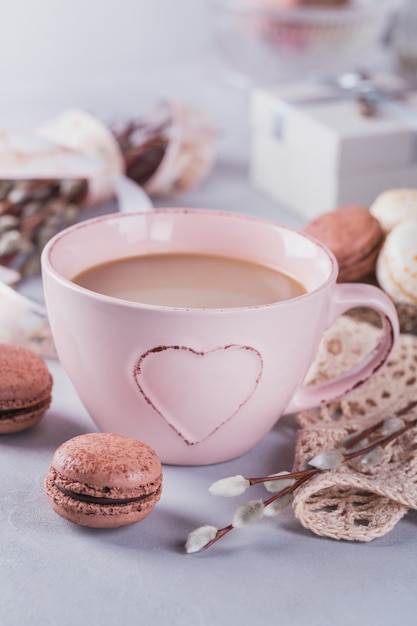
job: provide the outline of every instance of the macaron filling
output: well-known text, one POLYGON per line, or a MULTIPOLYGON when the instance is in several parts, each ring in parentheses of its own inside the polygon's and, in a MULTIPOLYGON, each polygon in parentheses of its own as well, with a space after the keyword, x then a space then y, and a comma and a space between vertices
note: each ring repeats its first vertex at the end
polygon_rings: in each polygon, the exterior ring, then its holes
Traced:
POLYGON ((112 498, 101 496, 94 496, 87 494, 74 492, 63 487, 54 482, 53 485, 65 495, 78 501, 92 504, 105 505, 121 505, 140 502, 154 497, 161 490, 159 488, 152 492, 134 497, 120 498, 112 498))
POLYGON ((35 412, 45 410, 49 407, 50 403, 50 398, 48 398, 39 402, 35 404, 17 408, 11 408, 0 410, 0 420, 13 419, 19 416, 28 414, 28 412, 35 412))

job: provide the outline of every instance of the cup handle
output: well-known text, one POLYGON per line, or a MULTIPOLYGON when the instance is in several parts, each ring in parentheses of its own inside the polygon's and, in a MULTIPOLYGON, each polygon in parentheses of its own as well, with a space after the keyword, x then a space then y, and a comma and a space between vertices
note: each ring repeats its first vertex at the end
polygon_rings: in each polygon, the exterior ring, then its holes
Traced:
POLYGON ((371 285, 356 283, 338 283, 335 287, 334 297, 330 311, 328 327, 342 314, 350 309, 360 306, 373 309, 380 315, 382 323, 382 335, 374 350, 357 365, 347 372, 326 382, 314 385, 306 385, 299 388, 296 392, 285 411, 286 414, 300 411, 327 403, 340 397, 367 381, 388 359, 399 333, 399 324, 396 310, 392 302, 382 290, 371 285))

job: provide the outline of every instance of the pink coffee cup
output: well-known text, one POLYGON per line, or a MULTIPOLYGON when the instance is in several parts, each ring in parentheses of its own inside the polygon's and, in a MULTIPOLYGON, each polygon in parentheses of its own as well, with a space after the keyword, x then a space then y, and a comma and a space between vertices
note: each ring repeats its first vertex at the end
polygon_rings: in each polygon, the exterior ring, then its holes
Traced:
POLYGON ((99 429, 139 439, 152 446, 165 464, 198 465, 225 461, 243 454, 257 444, 283 414, 318 405, 340 396, 367 380, 387 360, 398 332, 398 320, 393 304, 381 290, 368 284, 337 284, 337 264, 333 255, 321 244, 304 234, 275 223, 242 215, 208 210, 163 209, 143 213, 107 215, 82 222, 59 233, 49 241, 42 254, 42 269, 47 309, 58 356, 82 401, 99 429), (131 256, 180 252, 229 256, 279 269, 302 283, 308 291, 303 295, 272 304, 218 309, 179 308, 136 303, 100 294, 75 284, 72 279, 81 272, 96 265, 131 256), (378 312, 382 321, 381 339, 371 354, 347 374, 320 385, 302 386, 324 331, 344 312, 356 306, 367 306, 378 312))

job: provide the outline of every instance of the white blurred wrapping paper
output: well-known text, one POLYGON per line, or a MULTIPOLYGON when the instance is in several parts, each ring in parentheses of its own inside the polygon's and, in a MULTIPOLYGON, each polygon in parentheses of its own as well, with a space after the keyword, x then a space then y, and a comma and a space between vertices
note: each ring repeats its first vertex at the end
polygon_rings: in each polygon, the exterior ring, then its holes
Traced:
MULTIPOLYGON (((99 205, 115 197, 120 212, 149 211, 154 207, 146 191, 165 194, 185 191, 198 184, 211 167, 216 154, 216 130, 206 116, 176 101, 166 106, 168 117, 156 115, 155 127, 150 119, 140 135, 144 143, 168 124, 170 128, 163 157, 144 189, 125 174, 125 160, 120 146, 114 134, 95 117, 82 110, 68 110, 48 120, 28 133, 15 134, 0 130, 0 181, 80 179, 86 183, 86 195, 78 208, 99 205)), ((44 356, 55 356, 54 348, 48 325, 46 311, 26 298, 17 295, 9 285, 17 281, 14 270, 27 274, 32 257, 37 258, 42 247, 41 240, 31 233, 38 221, 42 225, 54 211, 53 204, 47 208, 38 203, 35 210, 39 218, 24 213, 19 222, 20 208, 8 203, 8 195, 0 219, 14 222, 11 230, 6 227, 2 237, 13 237, 11 247, 4 246, 2 262, 8 267, 0 266, 0 327, 4 330, 0 341, 10 341, 28 346, 44 356), (33 228, 26 226, 32 218, 33 228)), ((59 211, 65 212, 65 207, 61 205, 59 211)), ((163 135, 158 135, 160 143, 163 135)))
MULTIPOLYGON (((61 118, 52 120, 30 134, 22 134, 16 135, 0 132, 0 178, 57 178, 76 177, 85 178, 88 182, 88 195, 85 201, 89 204, 94 204, 104 201, 114 194, 117 198, 120 211, 148 210, 152 209, 152 204, 145 192, 136 184, 123 175, 123 161, 116 142, 109 131, 91 116, 80 111, 70 111, 61 118)), ((14 281, 14 272, 0 265, 0 341, 21 344, 43 356, 56 357, 55 350, 49 327, 46 310, 42 306, 22 296, 6 283, 14 281)))

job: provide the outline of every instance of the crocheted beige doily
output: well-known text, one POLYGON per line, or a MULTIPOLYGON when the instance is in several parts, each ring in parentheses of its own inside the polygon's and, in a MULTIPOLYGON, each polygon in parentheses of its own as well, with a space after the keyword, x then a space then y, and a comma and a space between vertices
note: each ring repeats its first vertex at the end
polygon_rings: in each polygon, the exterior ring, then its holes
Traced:
MULTIPOLYGON (((409 508, 417 509, 417 428, 413 427, 386 447, 382 462, 373 468, 365 467, 356 459, 334 470, 321 472, 298 488, 295 494, 293 506, 295 514, 302 525, 317 534, 338 539, 368 541, 383 535, 393 528, 409 508)), ((301 427, 297 435, 294 470, 304 467, 307 461, 320 452, 337 448, 346 437, 386 418, 417 399, 417 336, 402 334, 399 339, 387 363, 368 381, 339 400, 315 409, 302 412, 296 417, 301 427)), ((377 342, 380 331, 372 325, 343 316, 325 334, 308 377, 310 383, 327 380, 348 369, 368 353, 377 342)), ((417 417, 417 407, 402 418, 406 420, 417 417)))

